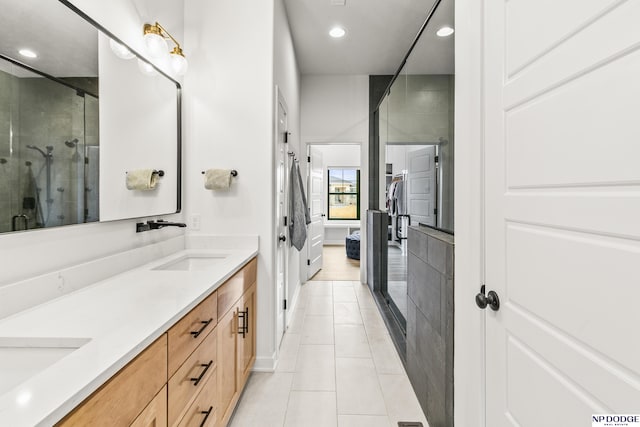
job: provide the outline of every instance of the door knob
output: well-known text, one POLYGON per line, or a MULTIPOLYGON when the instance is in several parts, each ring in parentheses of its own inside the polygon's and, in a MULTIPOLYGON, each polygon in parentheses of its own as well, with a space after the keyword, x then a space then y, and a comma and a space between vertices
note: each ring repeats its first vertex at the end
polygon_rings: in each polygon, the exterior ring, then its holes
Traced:
POLYGON ((490 291, 485 296, 485 286, 482 284, 481 291, 476 295, 475 300, 476 304, 479 308, 484 309, 488 306, 494 311, 498 311, 500 307, 500 303, 498 295, 494 290, 490 291))
POLYGON ((485 309, 487 306, 487 299, 486 295, 482 292, 481 292, 477 294, 475 298, 476 305, 481 309, 485 309))
POLYGON ((500 307, 500 303, 498 295, 494 290, 488 292, 486 300, 490 308, 495 311, 498 311, 500 307))
POLYGON ((279 235, 279 241, 285 242, 286 240, 286 236, 284 234, 280 234, 282 235, 279 235))

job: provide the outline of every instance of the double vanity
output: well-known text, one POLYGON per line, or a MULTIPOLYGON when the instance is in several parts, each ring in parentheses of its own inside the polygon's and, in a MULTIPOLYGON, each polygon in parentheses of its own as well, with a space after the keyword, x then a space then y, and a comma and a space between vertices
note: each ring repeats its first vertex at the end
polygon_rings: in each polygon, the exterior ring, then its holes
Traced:
MULTIPOLYGON (((256 282, 258 241, 256 236, 236 239, 202 236, 179 236, 161 244, 151 245, 49 274, 52 280, 57 277, 75 285, 51 300, 29 307, 0 320, 0 419, 3 425, 20 426, 46 425, 77 426, 83 425, 188 426, 223 426, 228 423, 255 359, 256 282), (133 257, 144 260, 156 256, 157 260, 122 271, 122 262, 133 257), (108 269, 117 274, 104 278, 99 273, 108 269)), ((19 287, 25 294, 45 278, 40 277, 19 287)), ((29 300, 29 296, 15 293, 8 300, 29 300)))

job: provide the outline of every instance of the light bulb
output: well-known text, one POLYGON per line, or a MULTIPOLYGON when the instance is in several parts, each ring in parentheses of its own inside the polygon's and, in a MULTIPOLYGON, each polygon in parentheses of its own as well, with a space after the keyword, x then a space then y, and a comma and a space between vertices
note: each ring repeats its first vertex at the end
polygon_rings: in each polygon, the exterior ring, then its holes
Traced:
POLYGON ((159 58, 166 55, 168 52, 168 46, 166 40, 160 35, 152 33, 148 33, 144 35, 145 43, 149 52, 152 57, 159 58))
POLYGON ((454 33, 454 29, 448 26, 445 26, 436 31, 436 35, 440 37, 446 37, 451 35, 454 33))
POLYGON ((149 63, 139 58, 138 59, 138 67, 140 71, 144 74, 148 76, 154 76, 158 74, 158 73, 154 67, 149 63))
POLYGON ((116 56, 122 59, 128 60, 134 58, 135 56, 127 47, 120 43, 112 39, 110 39, 110 45, 111 49, 116 56))
POLYGON ((19 54, 25 57, 30 58, 37 58, 37 54, 31 50, 29 49, 20 49, 19 52, 19 54))
POLYGON ((343 37, 346 33, 345 29, 340 27, 336 27, 338 26, 334 27, 329 31, 329 35, 334 38, 339 38, 343 37))
POLYGON ((181 76, 186 74, 188 67, 188 63, 186 59, 183 55, 172 52, 170 56, 170 60, 171 66, 173 70, 176 74, 181 76))

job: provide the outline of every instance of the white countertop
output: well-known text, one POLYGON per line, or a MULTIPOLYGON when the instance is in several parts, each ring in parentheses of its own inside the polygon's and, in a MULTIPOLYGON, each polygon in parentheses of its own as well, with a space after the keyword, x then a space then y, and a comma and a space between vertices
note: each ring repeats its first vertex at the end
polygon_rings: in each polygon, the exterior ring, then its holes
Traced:
MULTIPOLYGON (((257 237, 255 243, 243 248, 228 249, 210 247, 215 245, 199 244, 197 249, 184 249, 150 263, 142 265, 0 320, 0 340, 13 338, 62 339, 68 338, 89 340, 88 342, 14 388, 0 395, 0 425, 16 427, 21 426, 52 425, 63 417, 206 297, 258 253, 257 237), (189 254, 229 255, 204 271, 172 271, 151 269, 189 254)), ((8 368, 7 361, 0 360, 0 382, 2 369, 8 368)))

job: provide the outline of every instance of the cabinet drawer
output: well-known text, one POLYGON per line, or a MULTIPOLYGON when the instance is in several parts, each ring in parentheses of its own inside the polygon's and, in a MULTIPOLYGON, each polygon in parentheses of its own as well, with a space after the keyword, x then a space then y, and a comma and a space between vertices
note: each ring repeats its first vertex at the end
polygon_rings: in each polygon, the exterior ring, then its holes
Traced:
POLYGON ((167 425, 167 387, 165 385, 152 401, 136 419, 131 425, 130 427, 159 427, 167 425))
POLYGON ((214 374, 217 368, 217 331, 213 330, 197 348, 178 369, 174 375, 169 379, 168 388, 169 403, 168 408, 168 417, 169 425, 173 426, 182 418, 185 411, 196 397, 198 393, 213 384, 210 379, 214 374))
POLYGON ((168 347, 169 351, 168 368, 168 375, 172 376, 194 350, 211 332, 217 324, 217 293, 214 292, 186 315, 172 327, 168 330, 168 347))
POLYGON ((238 300, 247 290, 250 286, 256 282, 257 266, 257 258, 254 258, 234 275, 229 279, 217 290, 218 296, 218 315, 219 319, 223 317, 229 309, 233 307, 238 300))
POLYGON ((207 381, 203 388, 186 412, 184 416, 177 427, 214 427, 218 421, 218 415, 216 397, 216 386, 217 380, 216 378, 217 372, 216 370, 207 381))
POLYGON ((114 376, 57 425, 62 426, 129 426, 153 399, 166 383, 167 345, 166 334, 157 340, 114 376))

